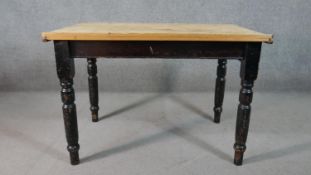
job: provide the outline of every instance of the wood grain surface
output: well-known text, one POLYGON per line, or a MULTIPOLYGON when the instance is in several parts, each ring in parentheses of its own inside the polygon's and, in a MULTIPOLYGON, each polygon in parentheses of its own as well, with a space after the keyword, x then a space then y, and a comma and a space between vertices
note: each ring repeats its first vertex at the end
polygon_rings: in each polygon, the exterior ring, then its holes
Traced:
POLYGON ((233 42, 263 42, 272 43, 272 35, 258 32, 231 24, 190 24, 162 23, 158 24, 154 23, 82 23, 48 32, 43 32, 42 37, 43 41, 58 40, 66 40, 109 41, 210 41, 233 42))

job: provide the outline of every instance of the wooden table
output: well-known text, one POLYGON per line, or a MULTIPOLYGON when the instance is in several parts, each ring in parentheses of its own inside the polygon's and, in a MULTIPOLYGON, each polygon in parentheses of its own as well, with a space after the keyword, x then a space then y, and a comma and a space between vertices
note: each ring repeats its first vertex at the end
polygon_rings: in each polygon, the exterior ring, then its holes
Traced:
POLYGON ((228 59, 236 59, 241 61, 240 73, 241 81, 241 86, 237 116, 234 147, 235 151, 234 160, 234 164, 241 165, 243 160, 243 154, 246 149, 246 141, 248 132, 254 83, 257 77, 262 42, 272 43, 272 35, 256 32, 236 25, 222 24, 211 25, 203 24, 137 24, 115 23, 83 23, 49 32, 42 33, 42 37, 44 41, 54 40, 57 72, 60 81, 61 89, 61 97, 63 104, 62 108, 65 127, 66 137, 68 144, 67 148, 70 154, 71 164, 74 165, 79 164, 79 156, 78 131, 74 89, 73 86, 73 80, 75 72, 74 63, 74 58, 87 58, 88 66, 88 74, 89 90, 92 118, 93 123, 98 121, 98 85, 96 59, 100 57, 117 58, 141 58, 145 59, 150 58, 175 59, 181 58, 190 59, 218 59, 217 76, 215 90, 214 122, 219 124, 221 115, 225 86, 226 64, 228 59))

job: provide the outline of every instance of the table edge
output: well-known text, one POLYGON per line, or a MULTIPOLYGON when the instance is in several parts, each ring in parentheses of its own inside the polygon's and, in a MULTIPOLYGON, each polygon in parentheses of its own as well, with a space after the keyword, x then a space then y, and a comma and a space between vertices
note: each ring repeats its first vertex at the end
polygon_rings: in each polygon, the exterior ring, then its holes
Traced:
POLYGON ((215 34, 211 35, 197 34, 191 34, 189 37, 189 34, 161 34, 157 33, 139 34, 117 34, 119 33, 113 34, 100 34, 102 35, 91 33, 83 33, 83 35, 79 35, 71 33, 60 33, 46 32, 42 32, 41 35, 42 41, 46 42, 51 41, 57 40, 72 41, 190 41, 223 42, 256 42, 273 43, 273 34, 247 35, 240 35, 236 34, 232 35, 224 34, 215 34))

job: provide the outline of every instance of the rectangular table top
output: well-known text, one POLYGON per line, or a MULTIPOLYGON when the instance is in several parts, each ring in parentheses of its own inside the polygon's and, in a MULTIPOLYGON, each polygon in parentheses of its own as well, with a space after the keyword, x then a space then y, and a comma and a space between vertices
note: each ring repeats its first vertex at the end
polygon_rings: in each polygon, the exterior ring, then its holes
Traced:
POLYGON ((100 41, 206 41, 229 42, 263 42, 272 43, 272 35, 258 32, 232 24, 188 24, 166 23, 82 23, 48 32, 42 32, 42 38, 44 41, 55 40, 67 40, 100 41))

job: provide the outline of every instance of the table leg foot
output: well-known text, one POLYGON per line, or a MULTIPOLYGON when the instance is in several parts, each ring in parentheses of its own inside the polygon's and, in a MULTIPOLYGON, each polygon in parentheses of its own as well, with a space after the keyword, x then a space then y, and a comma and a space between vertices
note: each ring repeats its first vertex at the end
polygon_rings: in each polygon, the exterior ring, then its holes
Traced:
POLYGON ((79 151, 78 153, 79 149, 79 145, 75 145, 77 146, 68 146, 67 149, 69 151, 70 157, 70 161, 72 165, 78 165, 80 162, 79 155, 79 151))
POLYGON ((243 155, 246 149, 245 145, 241 145, 235 144, 234 147, 235 151, 234 158, 234 164, 238 166, 242 165, 243 161, 243 155))
POLYGON ((98 122, 99 118, 98 120, 98 109, 92 109, 92 106, 91 109, 90 108, 92 115, 92 122, 98 122))

